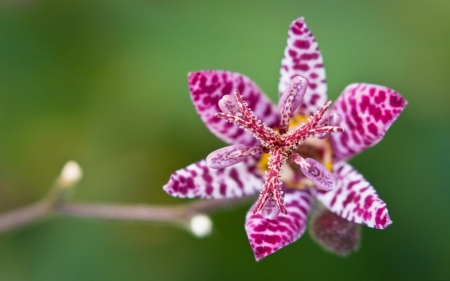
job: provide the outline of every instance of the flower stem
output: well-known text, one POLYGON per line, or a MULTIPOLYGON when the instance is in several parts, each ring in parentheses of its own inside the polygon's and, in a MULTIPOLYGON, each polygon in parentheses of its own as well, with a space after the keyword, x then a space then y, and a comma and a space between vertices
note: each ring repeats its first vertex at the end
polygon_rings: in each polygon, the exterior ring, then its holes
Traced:
POLYGON ((53 214, 86 218, 134 221, 142 221, 167 224, 185 228, 189 225, 191 219, 196 215, 218 211, 256 199, 254 197, 234 198, 228 199, 206 200, 195 201, 191 203, 179 205, 122 205, 75 203, 65 202, 64 198, 68 189, 63 189, 57 183, 50 191, 48 195, 36 203, 0 215, 0 233, 8 232, 27 225, 53 214))

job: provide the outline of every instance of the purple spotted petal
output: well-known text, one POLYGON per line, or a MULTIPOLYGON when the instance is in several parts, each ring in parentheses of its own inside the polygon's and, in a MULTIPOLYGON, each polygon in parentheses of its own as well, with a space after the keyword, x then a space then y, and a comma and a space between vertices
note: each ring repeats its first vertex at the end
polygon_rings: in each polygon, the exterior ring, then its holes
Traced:
POLYGON ((343 160, 334 164, 334 172, 337 179, 336 189, 326 192, 319 191, 317 197, 328 209, 348 220, 366 225, 370 227, 382 229, 386 228, 392 222, 389 217, 386 205, 378 196, 374 188, 351 166, 343 160))
POLYGON ((250 156, 254 156, 262 154, 262 150, 261 146, 246 147, 246 146, 238 144, 239 145, 233 145, 222 148, 215 151, 209 154, 206 159, 207 164, 209 168, 217 169, 221 169, 241 162, 245 159, 250 156))
POLYGON ((314 37, 307 27, 304 18, 299 18, 291 23, 288 33, 287 47, 285 49, 282 61, 281 71, 279 86, 279 95, 283 93, 290 81, 295 76, 301 76, 307 79, 309 86, 303 100, 302 104, 299 108, 300 113, 308 115, 315 113, 319 107, 325 103, 327 99, 327 87, 325 79, 325 71, 323 65, 323 60, 316 41, 314 37))
POLYGON ((245 131, 224 120, 215 117, 214 114, 221 111, 219 106, 219 102, 224 95, 232 95, 235 90, 239 90, 243 99, 261 121, 271 127, 278 125, 279 121, 279 115, 276 107, 262 92, 255 83, 245 76, 238 73, 223 71, 209 70, 211 71, 202 71, 190 73, 188 77, 191 97, 198 114, 210 131, 229 144, 243 144, 249 146, 257 145, 258 141, 245 131))
POLYGON ((223 169, 212 169, 208 167, 205 160, 192 164, 185 168, 179 170, 172 174, 168 183, 162 188, 169 194, 175 197, 190 198, 233 198, 247 196, 255 194, 260 190, 263 184, 263 177, 259 175, 256 167, 257 159, 253 157, 249 157, 240 163, 223 169))
POLYGON ((306 224, 307 216, 313 200, 309 190, 302 190, 286 189, 284 200, 286 209, 288 213, 287 215, 280 214, 274 220, 266 219, 260 214, 253 214, 254 204, 247 214, 245 227, 249 241, 254 253, 256 260, 258 261, 270 254, 295 241, 303 234, 306 228, 306 224))
POLYGON ((341 256, 346 256, 358 250, 361 239, 361 225, 347 220, 323 207, 319 207, 314 209, 313 213, 310 217, 309 222, 309 232, 314 240, 326 250, 341 256))
POLYGON ((407 102, 402 96, 393 90, 383 86, 368 84, 351 84, 345 88, 341 95, 334 104, 333 109, 342 119, 338 126, 344 127, 344 132, 337 134, 332 134, 330 137, 335 155, 340 160, 346 160, 365 149, 374 145, 380 141, 388 129, 406 106, 407 102))

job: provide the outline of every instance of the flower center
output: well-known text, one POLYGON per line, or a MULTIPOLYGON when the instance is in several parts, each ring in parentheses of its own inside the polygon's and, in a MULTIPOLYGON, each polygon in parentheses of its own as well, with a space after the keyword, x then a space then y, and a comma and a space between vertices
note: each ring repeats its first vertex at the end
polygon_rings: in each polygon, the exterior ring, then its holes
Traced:
POLYGON ((261 144, 251 147, 246 147, 242 145, 234 145, 220 149, 208 155, 206 160, 210 168, 221 168, 235 164, 242 161, 249 156, 259 155, 263 152, 269 152, 268 169, 265 175, 265 181, 258 201, 254 209, 254 214, 262 212, 263 216, 273 219, 280 212, 287 214, 284 204, 284 196, 281 179, 283 172, 283 168, 288 160, 298 165, 304 176, 313 182, 317 188, 328 191, 334 189, 335 177, 319 162, 312 158, 304 158, 295 151, 310 138, 324 139, 330 134, 336 132, 342 132, 343 128, 334 125, 339 121, 335 113, 326 112, 332 101, 327 101, 315 114, 311 116, 303 123, 290 130, 289 126, 291 117, 301 102, 306 91, 307 85, 307 79, 295 75, 281 96, 278 105, 280 113, 280 123, 277 131, 264 124, 252 111, 243 100, 238 90, 234 91, 234 96, 226 95, 219 101, 219 106, 222 111, 215 114, 216 118, 221 118, 233 123, 252 134, 261 144))
MULTIPOLYGON (((293 149, 293 152, 298 154, 304 158, 312 158, 324 166, 327 170, 332 171, 332 156, 333 154, 330 142, 327 138, 324 139, 310 138, 300 145, 293 149)), ((307 187, 313 187, 314 183, 304 175, 299 166, 292 159, 288 159, 282 169, 282 173, 280 179, 287 187, 297 189, 303 189, 307 187)), ((307 116, 298 114, 292 117, 289 123, 289 131, 293 131, 297 127, 303 124, 306 124, 308 120, 307 116)), ((264 173, 269 170, 269 160, 270 152, 262 154, 258 163, 258 168, 264 173)), ((319 170, 314 169, 315 172, 310 171, 314 176, 318 176, 319 170)))

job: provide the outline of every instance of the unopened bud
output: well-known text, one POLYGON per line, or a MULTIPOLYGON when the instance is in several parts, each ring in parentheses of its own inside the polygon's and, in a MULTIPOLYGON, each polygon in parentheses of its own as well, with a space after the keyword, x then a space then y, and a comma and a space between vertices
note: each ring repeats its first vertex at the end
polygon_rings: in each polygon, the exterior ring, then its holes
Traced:
POLYGON ((315 211, 310 221, 309 232, 313 239, 326 250, 341 256, 346 256, 359 249, 361 237, 361 228, 359 224, 347 220, 323 207, 322 209, 315 211))
POLYGON ((193 217, 192 218, 190 222, 190 229, 193 234, 199 238, 202 238, 209 235, 211 233, 213 224, 210 218, 209 217, 205 215, 200 214, 193 217))
POLYGON ((70 187, 72 186, 79 181, 82 177, 82 171, 80 167, 77 162, 73 161, 68 161, 64 166, 61 172, 59 179, 59 183, 64 187, 70 187))

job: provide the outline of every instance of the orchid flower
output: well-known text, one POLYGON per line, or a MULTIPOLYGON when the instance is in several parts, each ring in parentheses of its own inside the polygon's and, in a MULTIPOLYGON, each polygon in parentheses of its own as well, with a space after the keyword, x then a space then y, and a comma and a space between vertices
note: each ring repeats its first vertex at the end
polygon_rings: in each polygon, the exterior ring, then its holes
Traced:
POLYGON ((242 74, 232 72, 211 70, 190 73, 188 77, 191 98, 200 117, 211 132, 230 145, 212 153, 205 159, 173 173, 164 188, 167 193, 175 197, 212 199, 242 197, 260 193, 256 203, 251 207, 246 216, 245 229, 256 259, 261 259, 298 239, 305 231, 308 214, 314 202, 314 198, 335 214, 349 221, 384 230, 391 222, 385 204, 378 196, 371 184, 346 161, 365 149, 378 143, 408 103, 396 91, 383 86, 368 84, 351 84, 344 90, 331 109, 327 111, 332 101, 327 101, 327 89, 322 57, 316 41, 306 25, 303 18, 299 18, 290 25, 287 44, 282 61, 278 106, 273 105, 255 83, 242 74))

